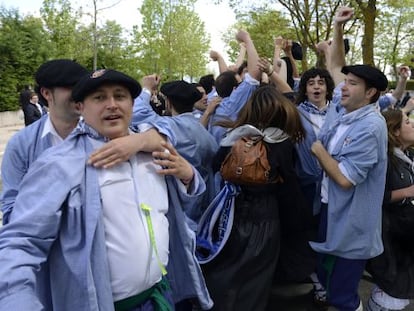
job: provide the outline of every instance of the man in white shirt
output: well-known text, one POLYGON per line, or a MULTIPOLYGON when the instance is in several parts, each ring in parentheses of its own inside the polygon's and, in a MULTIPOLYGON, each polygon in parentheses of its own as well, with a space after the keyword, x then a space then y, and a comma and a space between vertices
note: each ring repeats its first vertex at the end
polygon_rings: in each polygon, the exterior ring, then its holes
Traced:
MULTIPOLYGON (((42 116, 39 121, 20 131, 9 140, 3 157, 1 171, 3 186, 3 191, 0 198, 1 210, 3 214, 3 224, 7 223, 14 204, 15 198, 19 190, 19 185, 31 164, 35 160, 48 148, 60 144, 72 131, 76 126, 80 117, 80 104, 73 101, 72 96, 72 88, 89 70, 72 60, 64 59, 56 59, 44 63, 38 69, 35 74, 36 85, 35 90, 42 102, 48 106, 49 113, 42 116)), ((162 138, 156 129, 150 129, 145 132, 133 135, 120 142, 114 139, 105 149, 112 151, 109 155, 104 154, 102 161, 106 164, 116 164, 126 160, 129 156, 141 150, 150 151, 157 149, 162 138), (114 146, 119 146, 116 150, 114 146)), ((157 127, 160 132, 168 136, 168 132, 164 132, 157 127)))
POLYGON ((174 310, 174 303, 186 298, 197 297, 203 309, 211 308, 212 304, 194 255, 194 234, 186 222, 185 212, 205 189, 205 185, 197 171, 175 151, 172 145, 164 143, 165 152, 138 153, 119 165, 108 169, 99 169, 87 164, 89 153, 109 140, 130 135, 129 126, 132 114, 133 99, 142 89, 135 80, 115 70, 100 70, 87 75, 78 82, 72 94, 82 113, 83 118, 68 138, 59 146, 50 148, 32 166, 22 182, 9 223, 0 232, 0 310, 6 310, 12 306, 19 310, 120 310, 131 311, 174 310), (36 195, 40 189, 45 189, 41 196, 36 195))

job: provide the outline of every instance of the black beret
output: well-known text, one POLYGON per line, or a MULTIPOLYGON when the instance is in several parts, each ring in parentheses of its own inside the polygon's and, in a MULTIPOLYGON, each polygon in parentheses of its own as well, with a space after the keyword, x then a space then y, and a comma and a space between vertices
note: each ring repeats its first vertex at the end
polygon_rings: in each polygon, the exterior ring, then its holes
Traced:
POLYGON ((303 56, 303 53, 302 48, 300 44, 296 42, 292 42, 292 48, 291 46, 292 55, 295 60, 302 60, 303 56))
POLYGON ((75 85, 79 81, 81 77, 88 73, 88 70, 79 64, 74 61, 67 59, 56 59, 43 63, 38 69, 35 74, 35 79, 38 87, 70 87, 75 85))
POLYGON ((349 39, 346 38, 342 41, 344 42, 344 46, 345 54, 348 54, 349 50, 350 50, 349 39))
POLYGON ((196 102, 202 98, 202 94, 198 90, 195 85, 186 82, 182 80, 174 81, 168 82, 163 84, 160 89, 161 93, 165 95, 168 98, 186 105, 192 105, 196 102))
POLYGON ((388 85, 388 81, 386 77, 383 72, 376 68, 372 66, 368 65, 353 65, 351 66, 344 66, 341 71, 345 74, 351 73, 363 79, 368 84, 376 88, 381 91, 384 91, 388 85))
POLYGON ((128 89, 130 93, 132 98, 135 99, 141 92, 141 87, 139 83, 134 79, 118 71, 110 69, 101 69, 93 72, 84 76, 74 87, 72 91, 72 97, 75 102, 83 101, 86 96, 87 96, 95 90, 101 85, 110 83, 123 85, 128 89))

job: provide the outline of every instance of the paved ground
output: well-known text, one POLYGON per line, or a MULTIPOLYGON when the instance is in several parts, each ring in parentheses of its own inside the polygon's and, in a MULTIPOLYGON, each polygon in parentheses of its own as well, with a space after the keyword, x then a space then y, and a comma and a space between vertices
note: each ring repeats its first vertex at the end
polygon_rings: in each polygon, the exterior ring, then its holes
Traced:
MULTIPOLYGON (((312 308, 312 297, 311 293, 312 287, 310 284, 285 284, 281 285, 273 286, 269 306, 267 311, 317 311, 317 309, 312 308)), ((25 126, 22 124, 4 127, 0 126, 0 166, 3 156, 5 147, 10 137, 25 126)), ((368 299, 372 285, 369 279, 369 275, 365 275, 363 279, 361 280, 359 289, 360 295, 365 303, 368 299)), ((414 302, 404 310, 407 311, 414 311, 414 302)), ((0 177, 0 191, 2 186, 1 181, 1 174, 0 177)), ((1 212, 0 214, 0 220, 1 218, 1 212)))
MULTIPOLYGON (((22 122, 21 124, 10 126, 0 126, 0 168, 1 166, 2 160, 5 148, 9 139, 22 128, 25 126, 22 122)), ((1 172, 0 170, 0 192, 2 188, 2 183, 1 172)), ((1 220, 2 216, 0 211, 0 227, 1 225, 1 220)))
MULTIPOLYGON (((312 302, 312 286, 309 284, 285 284, 272 287, 272 293, 269 305, 267 311, 319 311, 324 309, 315 308, 312 302)), ((372 284, 369 276, 367 273, 360 282, 359 293, 364 303, 366 303, 370 295, 372 284)), ((404 311, 414 311, 414 307, 405 309, 404 311)), ((334 310, 333 308, 329 308, 329 311, 334 310)))

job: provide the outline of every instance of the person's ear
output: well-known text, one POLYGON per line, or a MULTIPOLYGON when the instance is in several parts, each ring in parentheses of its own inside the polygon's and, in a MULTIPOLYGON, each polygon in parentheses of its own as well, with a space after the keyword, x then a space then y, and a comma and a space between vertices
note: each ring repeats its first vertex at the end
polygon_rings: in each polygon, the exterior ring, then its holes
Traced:
POLYGON ((85 106, 83 102, 76 102, 75 105, 77 110, 78 110, 82 115, 84 110, 84 106, 85 106))
POLYGON ((372 87, 370 88, 366 91, 367 97, 371 98, 376 94, 378 90, 375 88, 372 87))
POLYGON ((51 98, 52 94, 52 90, 48 88, 42 87, 40 88, 40 92, 44 99, 49 102, 49 101, 51 98))

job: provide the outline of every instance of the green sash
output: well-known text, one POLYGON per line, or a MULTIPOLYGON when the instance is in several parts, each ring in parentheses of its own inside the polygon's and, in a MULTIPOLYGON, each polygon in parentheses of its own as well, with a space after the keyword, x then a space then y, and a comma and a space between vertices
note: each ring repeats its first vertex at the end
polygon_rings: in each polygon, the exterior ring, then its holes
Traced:
POLYGON ((137 295, 129 297, 114 303, 115 311, 127 311, 133 308, 142 304, 148 300, 152 300, 154 307, 156 311, 172 311, 173 308, 162 293, 170 289, 169 285, 167 280, 163 277, 160 282, 159 282, 152 287, 137 295))

